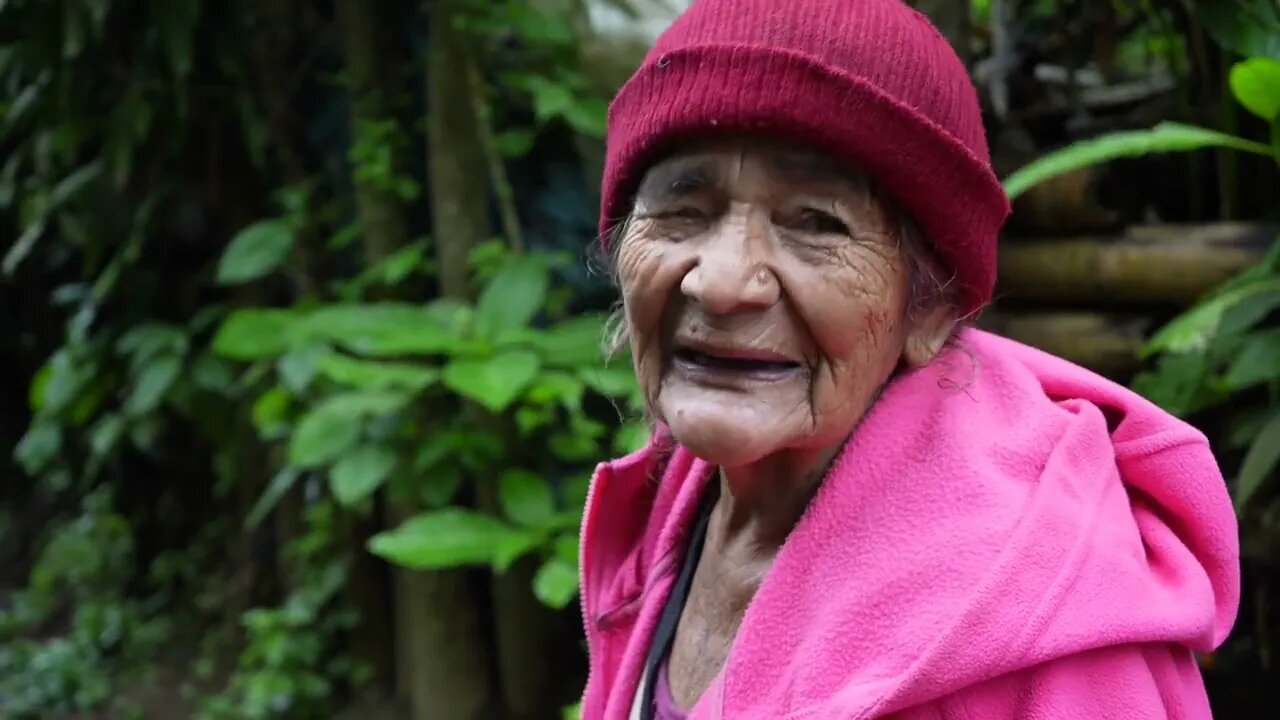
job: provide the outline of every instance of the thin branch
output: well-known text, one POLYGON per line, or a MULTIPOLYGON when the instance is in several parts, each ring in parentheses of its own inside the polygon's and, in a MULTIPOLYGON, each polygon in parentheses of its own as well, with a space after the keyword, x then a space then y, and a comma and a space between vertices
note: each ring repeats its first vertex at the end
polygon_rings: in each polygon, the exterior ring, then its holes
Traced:
POLYGON ((506 172, 502 157, 498 151, 493 132, 492 114, 484 79, 474 62, 467 64, 470 98, 478 124, 477 131, 485 159, 492 189, 497 203, 502 229, 512 251, 521 255, 525 250, 513 189, 506 172))

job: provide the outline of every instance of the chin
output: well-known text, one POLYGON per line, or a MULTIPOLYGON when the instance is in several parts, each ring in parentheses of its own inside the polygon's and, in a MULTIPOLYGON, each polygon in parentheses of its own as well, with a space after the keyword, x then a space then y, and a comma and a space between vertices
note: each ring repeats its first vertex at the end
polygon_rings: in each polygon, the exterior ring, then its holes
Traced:
POLYGON ((734 413, 727 410, 711 411, 703 409, 675 407, 662 415, 675 440, 700 459, 720 467, 740 467, 751 464, 769 455, 778 449, 776 434, 763 424, 749 422, 753 413, 734 413))

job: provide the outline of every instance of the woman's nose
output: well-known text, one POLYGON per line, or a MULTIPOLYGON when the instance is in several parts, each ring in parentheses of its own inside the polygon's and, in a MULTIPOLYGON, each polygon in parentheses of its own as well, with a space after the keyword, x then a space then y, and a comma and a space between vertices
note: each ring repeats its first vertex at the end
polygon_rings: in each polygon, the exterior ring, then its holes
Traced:
POLYGON ((724 227, 712 237, 706 239, 699 251, 697 263, 682 279, 681 290, 683 294, 699 303, 706 312, 719 315, 765 309, 778 302, 780 291, 778 279, 768 264, 765 238, 757 236, 760 231, 750 227, 751 223, 743 223, 737 227, 724 227))

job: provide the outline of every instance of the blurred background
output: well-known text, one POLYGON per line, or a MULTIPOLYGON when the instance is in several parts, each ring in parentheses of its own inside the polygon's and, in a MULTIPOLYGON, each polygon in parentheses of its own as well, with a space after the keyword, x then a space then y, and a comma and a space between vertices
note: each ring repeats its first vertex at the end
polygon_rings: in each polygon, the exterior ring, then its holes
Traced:
MULTIPOLYGON (((627 357, 603 361, 599 341, 616 291, 592 255, 606 103, 684 0, 62 0, 0 0, 0 718, 555 718, 571 716, 586 672, 577 594, 577 526, 592 465, 640 445, 646 436, 627 357)), ((971 69, 985 109, 995 165, 1017 203, 1002 244, 998 300, 978 323, 1098 370, 1196 423, 1213 441, 1240 513, 1246 587, 1233 638, 1201 663, 1219 718, 1280 718, 1280 492, 1280 168, 1280 2, 1270 0, 921 0, 971 69)))

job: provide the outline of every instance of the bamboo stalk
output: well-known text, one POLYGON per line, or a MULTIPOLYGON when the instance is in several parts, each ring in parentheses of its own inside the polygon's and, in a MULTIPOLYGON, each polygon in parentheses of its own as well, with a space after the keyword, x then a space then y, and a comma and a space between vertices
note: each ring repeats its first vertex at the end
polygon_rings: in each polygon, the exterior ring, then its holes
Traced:
POLYGON ((1140 351, 1151 324, 1150 318, 1078 312, 1039 312, 1007 313, 994 312, 984 314, 979 322, 981 328, 1037 348, 1112 378, 1122 378, 1134 372, 1140 365, 1140 351))
POLYGON ((1002 244, 998 266, 999 297, 1055 301, 1094 301, 1102 299, 1112 302, 1190 304, 1217 285, 1259 261, 1278 234, 1275 226, 1246 223, 1220 223, 1203 225, 1153 225, 1132 227, 1120 236, 1011 241, 1002 244))

